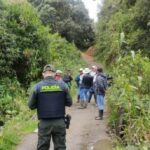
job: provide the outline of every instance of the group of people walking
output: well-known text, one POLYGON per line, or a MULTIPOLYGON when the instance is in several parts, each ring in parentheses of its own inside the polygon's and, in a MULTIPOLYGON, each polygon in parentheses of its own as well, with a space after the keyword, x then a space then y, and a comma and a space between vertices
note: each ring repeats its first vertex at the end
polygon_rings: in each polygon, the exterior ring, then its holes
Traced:
POLYGON ((78 90, 77 98, 77 102, 80 102, 80 106, 82 106, 78 108, 84 109, 87 108, 88 103, 90 103, 92 95, 94 95, 95 103, 97 104, 99 111, 99 115, 94 119, 98 120, 102 120, 103 119, 104 105, 104 98, 107 87, 107 77, 103 72, 103 68, 101 67, 93 66, 89 69, 90 68, 84 68, 86 69, 81 68, 79 69, 79 73, 76 77, 75 80, 77 84, 78 90))

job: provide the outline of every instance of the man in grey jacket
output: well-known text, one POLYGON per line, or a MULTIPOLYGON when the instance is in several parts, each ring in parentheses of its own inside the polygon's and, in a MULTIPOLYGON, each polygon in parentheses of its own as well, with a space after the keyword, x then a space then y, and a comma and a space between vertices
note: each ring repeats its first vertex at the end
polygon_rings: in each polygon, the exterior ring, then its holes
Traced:
POLYGON ((101 120, 103 119, 104 105, 104 98, 107 87, 107 77, 103 74, 103 70, 102 68, 98 68, 97 71, 97 75, 95 83, 95 90, 97 99, 97 103, 99 111, 99 113, 98 117, 94 118, 97 120, 101 120))

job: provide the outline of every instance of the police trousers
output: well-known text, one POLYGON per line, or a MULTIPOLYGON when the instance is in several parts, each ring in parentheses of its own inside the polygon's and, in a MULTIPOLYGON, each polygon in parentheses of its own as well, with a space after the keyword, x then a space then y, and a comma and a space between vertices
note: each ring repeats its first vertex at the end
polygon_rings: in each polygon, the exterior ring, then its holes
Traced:
POLYGON ((44 119, 40 120, 40 121, 38 125, 38 139, 37 150, 49 150, 51 138, 52 138, 54 145, 54 150, 66 150, 66 128, 65 123, 63 118, 59 119, 44 119))

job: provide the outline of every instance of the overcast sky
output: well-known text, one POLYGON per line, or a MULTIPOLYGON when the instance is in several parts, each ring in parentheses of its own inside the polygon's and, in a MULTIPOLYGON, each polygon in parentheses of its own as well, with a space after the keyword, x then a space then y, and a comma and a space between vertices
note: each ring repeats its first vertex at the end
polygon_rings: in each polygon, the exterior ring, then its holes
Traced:
POLYGON ((102 0, 82 0, 84 3, 86 8, 88 9, 90 18, 94 19, 95 23, 97 20, 97 14, 99 10, 98 9, 98 5, 102 5, 102 0))

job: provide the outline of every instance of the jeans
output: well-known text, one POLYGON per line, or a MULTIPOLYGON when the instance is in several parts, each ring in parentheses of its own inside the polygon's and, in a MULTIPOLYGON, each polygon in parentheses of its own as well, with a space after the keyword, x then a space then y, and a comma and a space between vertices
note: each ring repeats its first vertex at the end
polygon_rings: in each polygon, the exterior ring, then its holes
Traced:
POLYGON ((80 95, 80 88, 78 86, 77 91, 77 95, 80 95))
POLYGON ((97 95, 97 103, 99 110, 104 110, 104 95, 97 95))
POLYGON ((80 101, 88 101, 89 93, 89 89, 85 88, 80 88, 80 101))
POLYGON ((94 95, 95 103, 96 101, 96 96, 95 92, 94 87, 91 87, 89 90, 89 95, 88 100, 90 103, 92 96, 93 95, 94 95))

